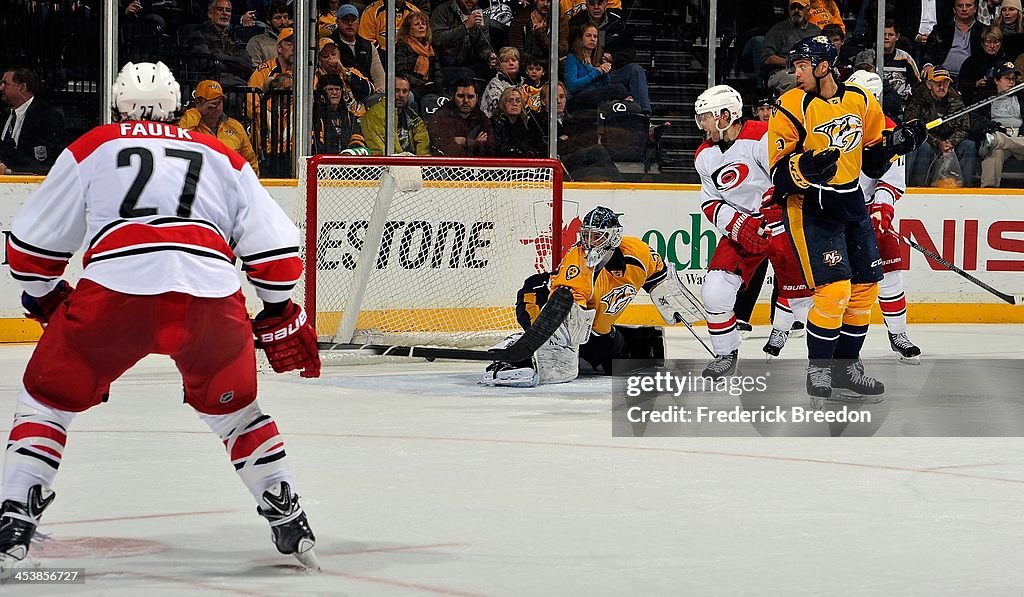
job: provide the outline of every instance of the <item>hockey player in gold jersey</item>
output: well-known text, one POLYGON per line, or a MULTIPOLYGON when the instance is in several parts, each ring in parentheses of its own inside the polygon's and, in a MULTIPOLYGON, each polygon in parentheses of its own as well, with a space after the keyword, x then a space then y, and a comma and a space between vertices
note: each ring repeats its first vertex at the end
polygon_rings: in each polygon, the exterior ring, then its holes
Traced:
MULTIPOLYGON (((682 284, 674 269, 640 238, 622 235, 622 227, 616 214, 606 207, 598 207, 584 215, 578 241, 565 255, 556 272, 535 274, 527 279, 517 298, 517 318, 525 330, 537 317, 549 294, 561 286, 570 289, 576 302, 565 322, 531 360, 518 363, 495 363, 488 367, 483 383, 490 385, 531 387, 536 385, 565 382, 577 378, 580 359, 595 369, 610 375, 613 360, 629 358, 659 359, 664 357, 664 341, 662 331, 659 327, 627 327, 613 325, 641 289, 648 292, 667 324, 674 324, 683 320, 694 321, 705 318, 694 306, 696 299, 682 284)), ((518 336, 514 336, 498 346, 504 347, 518 336)))
POLYGON ((816 406, 823 400, 833 399, 833 388, 861 397, 836 399, 879 402, 880 398, 864 398, 884 393, 884 384, 866 375, 859 359, 882 274, 879 252, 859 182, 861 171, 873 179, 882 176, 893 157, 911 152, 925 139, 925 126, 915 121, 885 132, 885 118, 875 97, 860 88, 835 82, 833 67, 837 58, 835 47, 823 36, 802 39, 790 50, 788 63, 797 80, 797 87, 781 95, 769 121, 769 156, 775 188, 774 199, 784 207, 784 219, 807 283, 814 291, 814 304, 808 316, 807 330, 808 358, 807 391, 816 406))

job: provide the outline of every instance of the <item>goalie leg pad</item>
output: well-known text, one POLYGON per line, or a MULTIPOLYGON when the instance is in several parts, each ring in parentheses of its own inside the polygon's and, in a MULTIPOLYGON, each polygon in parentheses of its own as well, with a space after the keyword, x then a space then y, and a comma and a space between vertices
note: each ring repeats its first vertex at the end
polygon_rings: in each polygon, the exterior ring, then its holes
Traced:
POLYGON ((706 319, 705 309, 701 302, 686 286, 680 278, 678 273, 672 265, 666 264, 668 271, 664 280, 649 291, 650 297, 666 323, 672 325, 682 322, 695 323, 706 319))
POLYGON ((592 326, 596 312, 590 309, 582 309, 579 305, 574 303, 564 322, 546 343, 534 354, 534 362, 538 375, 538 384, 562 383, 571 381, 578 376, 580 345, 590 340, 592 326))
MULTIPOLYGON (((488 366, 480 383, 484 385, 508 387, 535 387, 538 383, 538 375, 532 359, 515 363, 496 361, 488 366)), ((491 350, 502 350, 508 348, 523 336, 523 332, 519 332, 509 336, 492 347, 491 350)))
POLYGON ((287 465, 284 442, 279 433, 275 422, 271 416, 263 413, 257 403, 253 402, 247 406, 230 414, 214 415, 198 413, 200 418, 221 438, 236 471, 259 505, 263 493, 279 482, 284 481, 295 488, 294 479, 287 465))

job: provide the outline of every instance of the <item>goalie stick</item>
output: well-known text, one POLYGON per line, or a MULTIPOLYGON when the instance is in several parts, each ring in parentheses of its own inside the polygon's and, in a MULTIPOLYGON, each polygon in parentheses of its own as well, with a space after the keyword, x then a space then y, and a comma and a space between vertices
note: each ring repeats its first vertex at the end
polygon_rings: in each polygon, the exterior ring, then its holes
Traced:
POLYGON ((949 261, 917 243, 908 237, 899 234, 894 229, 890 229, 890 233, 906 243, 932 260, 942 265, 1004 301, 1012 305, 1018 306, 1024 304, 1024 295, 1020 294, 1012 295, 998 290, 956 266, 949 261))
POLYGON ((574 302, 572 292, 567 287, 560 287, 551 294, 534 323, 512 344, 504 349, 490 350, 455 349, 424 346, 409 346, 318 342, 318 349, 323 350, 355 350, 384 356, 417 357, 432 361, 439 358, 460 360, 517 362, 530 358, 554 333, 565 320, 574 302))

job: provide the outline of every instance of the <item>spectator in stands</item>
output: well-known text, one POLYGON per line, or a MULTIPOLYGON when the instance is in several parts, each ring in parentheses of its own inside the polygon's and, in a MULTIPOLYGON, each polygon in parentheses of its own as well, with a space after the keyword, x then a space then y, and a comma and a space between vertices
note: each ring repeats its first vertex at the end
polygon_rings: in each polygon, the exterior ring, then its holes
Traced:
POLYGON ((443 82, 440 68, 432 44, 432 34, 428 14, 417 12, 409 15, 404 19, 398 33, 395 52, 396 72, 405 75, 411 86, 411 91, 418 102, 429 94, 443 95, 443 82))
POLYGON ((520 55, 518 49, 511 47, 505 47, 498 51, 498 71, 494 78, 489 81, 484 91, 481 103, 481 109, 489 118, 493 115, 503 91, 511 86, 523 87, 524 81, 520 74, 520 55))
POLYGON ((978 7, 977 20, 987 27, 994 24, 998 25, 1002 0, 984 0, 979 2, 978 7))
POLYGON ((808 22, 818 27, 823 31, 827 25, 834 25, 839 28, 845 37, 845 25, 840 11, 834 0, 810 0, 810 5, 808 11, 807 18, 808 22))
POLYGON ((651 108, 646 73, 641 65, 634 62, 636 55, 635 42, 625 20, 620 13, 608 9, 608 0, 587 0, 587 9, 570 19, 570 37, 581 33, 585 25, 592 23, 598 27, 598 46, 603 49, 603 60, 611 63, 610 79, 614 83, 620 83, 626 87, 645 114, 651 114, 651 108))
POLYGON ((958 77, 961 65, 972 54, 982 52, 980 33, 984 26, 976 20, 976 7, 975 0, 955 0, 953 20, 938 23, 931 31, 925 49, 926 65, 944 68, 954 79, 958 77))
MULTIPOLYGON (((569 24, 572 18, 581 13, 586 12, 588 4, 586 0, 559 0, 559 7, 558 11, 559 19, 559 28, 560 36, 568 36, 570 32, 570 28, 569 24)), ((607 0, 607 7, 619 11, 623 10, 621 0, 607 0)), ((560 46, 560 55, 567 54, 560 46)))
MULTIPOLYGON (((395 75, 396 132, 395 147, 396 153, 407 153, 423 156, 430 155, 430 139, 426 124, 415 111, 408 106, 410 90, 410 83, 404 75, 395 75)), ((373 155, 384 155, 385 147, 385 119, 387 102, 379 101, 367 110, 362 120, 363 133, 367 146, 373 155)))
POLYGON ((166 29, 166 23, 164 18, 154 12, 152 2, 148 7, 143 4, 142 0, 120 0, 119 4, 122 8, 121 25, 125 25, 131 23, 149 23, 158 34, 166 29))
POLYGON ((1024 32, 1024 16, 1021 11, 1021 4, 1020 0, 1003 0, 1001 7, 1000 18, 999 22, 1004 36, 1008 36, 1024 32))
POLYGON ((1001 28, 997 25, 984 28, 981 35, 983 52, 974 54, 966 60, 961 67, 961 73, 957 87, 965 104, 969 105, 991 94, 992 79, 988 77, 989 70, 995 66, 1008 60, 1002 46, 1003 34, 1001 28))
MULTIPOLYGON (((976 144, 968 138, 970 128, 968 118, 958 118, 929 130, 926 144, 922 143, 916 151, 907 156, 907 167, 908 181, 911 186, 924 186, 928 184, 927 177, 929 168, 935 157, 954 150, 959 162, 965 185, 972 184, 977 168, 977 155, 976 144)), ((907 121, 917 119, 923 122, 929 122, 943 115, 950 114, 963 108, 963 103, 958 93, 951 88, 952 79, 947 70, 935 66, 927 76, 925 84, 916 88, 905 108, 904 116, 907 121)))
POLYGON ((854 69, 852 61, 856 56, 856 49, 851 46, 845 45, 845 34, 840 26, 833 24, 826 24, 822 30, 822 34, 830 40, 836 48, 837 54, 836 64, 832 66, 837 70, 839 81, 844 81, 854 69))
POLYGON ((769 90, 761 92, 755 99, 753 105, 753 115, 755 119, 764 122, 768 122, 770 118, 772 110, 777 100, 776 96, 769 90))
POLYGON ((318 12, 317 21, 317 34, 319 38, 328 37, 333 36, 337 28, 337 20, 336 13, 341 4, 340 0, 318 0, 317 5, 318 12))
MULTIPOLYGON (((540 59, 548 56, 550 52, 550 35, 548 22, 551 6, 551 0, 536 0, 532 10, 522 10, 512 21, 509 31, 509 45, 518 49, 526 55, 540 59)), ((565 30, 560 35, 566 35, 565 30)))
POLYGON ((490 120, 478 106, 478 96, 475 85, 471 79, 463 79, 455 82, 450 101, 436 111, 430 118, 427 125, 434 151, 440 155, 458 157, 486 157, 494 155, 494 136, 490 120))
POLYGON ((371 42, 357 35, 359 23, 359 11, 353 4, 345 4, 339 7, 337 14, 338 25, 336 39, 340 51, 342 64, 348 68, 355 68, 361 73, 369 77, 373 88, 371 93, 383 93, 386 83, 386 74, 379 54, 374 47, 371 42))
POLYGON ((614 100, 633 99, 628 88, 620 83, 613 82, 609 75, 612 66, 610 61, 607 61, 598 43, 598 31, 595 25, 589 24, 584 26, 573 47, 573 51, 566 59, 564 80, 570 93, 573 109, 598 107, 603 101, 614 100))
MULTIPOLYGON (((883 113, 897 123, 903 123, 903 117, 904 101, 888 81, 882 76, 883 91, 882 100, 883 113)), ((864 70, 870 72, 877 72, 876 63, 876 55, 874 50, 865 50, 857 54, 854 63, 854 70, 864 70)))
MULTIPOLYGON (((584 133, 576 120, 566 112, 567 92, 563 82, 559 80, 556 105, 557 119, 557 154, 572 179, 576 181, 623 181, 622 175, 605 147, 597 143, 589 144, 583 140, 589 137, 584 133)), ((543 109, 538 120, 546 138, 549 109, 549 86, 544 86, 541 90, 542 105, 543 109)))
POLYGON ((524 102, 521 90, 517 87, 508 87, 502 92, 496 112, 491 119, 492 128, 494 132, 497 156, 514 158, 543 157, 547 155, 544 134, 539 123, 524 110, 524 102))
POLYGON ((894 8, 893 14, 898 25, 901 36, 912 43, 912 54, 915 58, 927 61, 925 54, 926 47, 935 25, 948 19, 953 12, 954 0, 930 0, 926 2, 920 1, 897 2, 894 8))
MULTIPOLYGON (((1024 137, 1021 136, 1024 125, 1024 99, 1019 92, 1013 95, 997 100, 988 106, 982 107, 972 114, 975 130, 980 132, 981 142, 979 148, 979 155, 982 159, 981 172, 981 187, 1000 187, 1003 168, 1006 159, 1011 156, 1018 160, 1024 160, 1024 137)), ((1013 63, 1008 61, 995 66, 992 71, 993 79, 988 96, 1007 91, 1019 82, 1020 72, 1013 63)))
POLYGON ((896 47, 900 37, 894 20, 888 19, 884 24, 883 48, 884 52, 883 57, 884 63, 882 77, 899 96, 902 101, 906 101, 914 89, 921 81, 920 71, 913 57, 907 52, 896 47))
MULTIPOLYGON (((376 0, 364 10, 360 19, 358 34, 363 38, 376 44, 381 54, 382 61, 387 47, 387 8, 383 0, 376 0)), ((417 6, 404 0, 395 0, 396 22, 396 28, 400 28, 405 17, 420 10, 417 6)), ((434 26, 435 34, 438 28, 434 26)))
POLYGON ((260 64, 250 77, 248 81, 248 86, 258 88, 266 92, 268 82, 280 74, 284 73, 291 74, 294 66, 294 36, 292 28, 286 28, 278 32, 276 50, 277 56, 260 64))
POLYGON ((541 100, 540 91, 543 86, 547 85, 546 68, 546 62, 539 58, 527 55, 525 61, 525 73, 523 77, 523 84, 522 88, 525 97, 526 107, 529 111, 537 112, 541 110, 541 100))
POLYGON ((265 111, 266 130, 263 135, 264 149, 264 158, 261 162, 261 171, 266 178, 285 178, 293 176, 292 160, 293 142, 292 93, 294 82, 290 71, 277 74, 267 82, 267 92, 263 104, 265 111))
POLYGON ((366 145, 362 133, 359 118, 348 109, 343 100, 345 84, 337 74, 325 74, 320 79, 314 106, 313 129, 313 146, 315 154, 338 154, 347 149, 353 150, 361 148, 365 151, 366 145))
POLYGON ((244 85, 253 72, 252 61, 246 50, 246 45, 236 36, 236 28, 231 25, 232 4, 230 0, 210 0, 208 14, 209 20, 194 30, 188 42, 194 52, 210 55, 218 61, 222 69, 219 78, 220 82, 227 87, 244 85))
POLYGON ((321 38, 318 42, 318 67, 315 72, 313 84, 315 88, 319 88, 319 77, 329 74, 337 74, 343 83, 343 101, 347 108, 357 117, 361 117, 366 111, 366 103, 371 91, 371 83, 365 76, 356 69, 345 67, 341 60, 341 54, 336 42, 330 38, 321 38))
POLYGON ((246 50, 251 59, 254 68, 258 68, 260 64, 277 57, 278 34, 284 29, 292 26, 290 7, 281 0, 274 0, 267 10, 266 22, 267 27, 264 31, 251 37, 246 46, 246 50))
POLYGON ((489 20, 477 7, 477 0, 449 0, 432 11, 431 20, 435 48, 438 52, 445 80, 453 80, 467 76, 491 79, 497 67, 497 56, 491 44, 489 33, 489 20))
POLYGON ((224 103, 226 96, 220 83, 212 80, 204 80, 197 85, 192 95, 195 100, 195 107, 187 109, 179 121, 179 128, 209 134, 218 138, 227 146, 238 153, 248 161, 258 176, 259 174, 259 164, 253 147, 243 125, 238 121, 224 114, 224 103))
POLYGON ((64 122, 61 114, 36 97, 42 87, 39 78, 33 71, 23 68, 12 68, 4 71, 0 83, 0 100, 9 108, 0 114, 0 122, 4 123, 0 131, 0 175, 17 173, 46 174, 64 147, 64 122))
POLYGON ((808 0, 793 0, 789 5, 789 18, 778 23, 771 27, 766 34, 760 58, 762 64, 761 71, 762 77, 767 77, 766 85, 780 95, 797 84, 794 76, 787 71, 787 54, 794 44, 804 38, 821 34, 821 29, 807 21, 808 7, 808 0))

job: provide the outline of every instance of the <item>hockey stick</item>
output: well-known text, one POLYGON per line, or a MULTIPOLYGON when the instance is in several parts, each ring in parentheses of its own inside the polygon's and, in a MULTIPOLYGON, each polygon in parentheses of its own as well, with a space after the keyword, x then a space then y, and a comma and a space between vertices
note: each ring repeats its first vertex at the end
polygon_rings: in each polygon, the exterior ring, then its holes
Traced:
POLYGON ((423 346, 407 346, 318 342, 318 349, 323 350, 353 350, 385 356, 418 357, 432 361, 439 358, 460 360, 517 362, 530 358, 554 333, 567 317, 574 302, 573 294, 567 287, 560 287, 551 294, 534 323, 512 344, 504 349, 490 350, 454 349, 423 346))
POLYGON ((927 123, 926 128, 930 130, 950 121, 968 114, 997 100, 1008 96, 1018 92, 1024 89, 1024 81, 1003 92, 975 103, 951 114, 939 117, 927 123))
POLYGON ((714 352, 699 336, 691 324, 677 314, 676 315, 676 322, 684 324, 694 337, 706 350, 714 359, 718 356, 714 352))
POLYGON ((956 266, 947 260, 917 243, 908 237, 899 234, 894 229, 890 229, 890 233, 906 243, 932 260, 942 265, 1004 301, 1012 305, 1018 306, 1024 304, 1024 294, 1019 294, 1013 295, 999 291, 991 286, 956 266))

